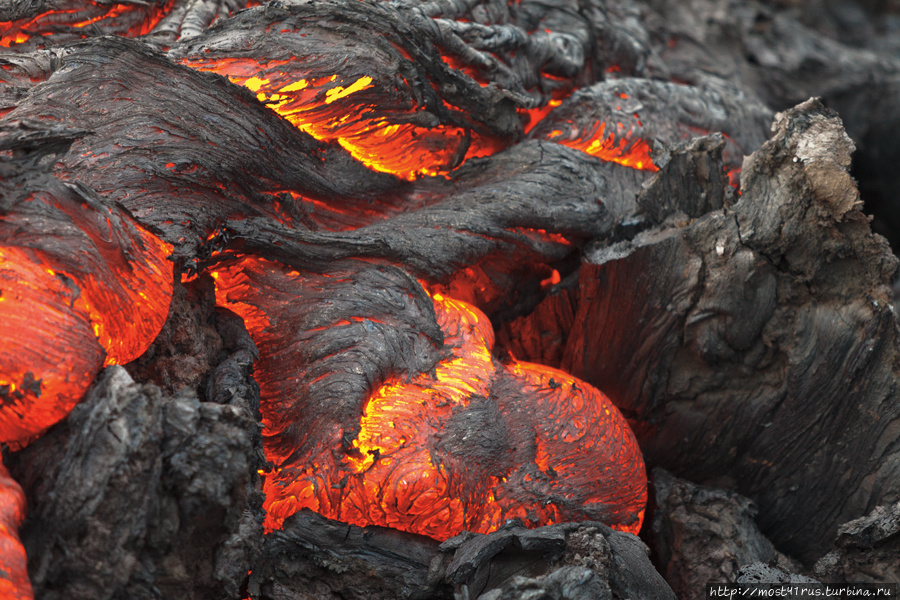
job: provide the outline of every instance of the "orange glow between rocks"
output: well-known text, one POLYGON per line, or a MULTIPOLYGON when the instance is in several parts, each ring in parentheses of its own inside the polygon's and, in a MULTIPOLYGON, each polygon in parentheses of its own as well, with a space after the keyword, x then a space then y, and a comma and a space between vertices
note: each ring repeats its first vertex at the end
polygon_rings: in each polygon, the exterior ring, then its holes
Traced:
POLYGON ((0 600, 30 600, 33 596, 31 584, 27 574, 27 560, 25 552, 18 535, 18 529, 25 517, 26 501, 22 488, 9 474, 4 465, 0 461, 0 556, 2 560, 3 572, 0 578, 0 600))
MULTIPOLYGON (((218 73, 254 92, 259 100, 304 132, 321 141, 338 143, 353 156, 375 171, 390 173, 409 181, 428 176, 446 176, 466 159, 487 156, 502 150, 509 142, 470 132, 460 127, 445 125, 427 128, 406 123, 393 123, 381 116, 374 116, 376 106, 353 98, 354 94, 372 88, 375 84, 370 76, 362 76, 345 80, 339 75, 305 79, 279 69, 295 61, 275 60, 264 63, 248 58, 211 59, 191 58, 180 61, 193 69, 218 73)), ((549 140, 580 150, 604 160, 641 170, 656 171, 647 141, 633 138, 633 132, 615 131, 604 137, 606 123, 599 123, 592 135, 569 140, 562 131, 554 131, 549 140)), ((519 111, 527 134, 573 90, 563 87, 555 91, 551 100, 542 107, 519 111)), ((444 57, 451 67, 457 63, 444 57)))
POLYGON ((523 117, 524 125, 524 132, 527 134, 545 117, 562 103, 562 98, 554 98, 543 106, 532 109, 525 109, 519 110, 519 114, 523 117))
POLYGON ((559 272, 554 268, 550 277, 541 281, 541 285, 542 289, 546 289, 551 287, 561 282, 561 277, 559 272))
MULTIPOLYGON (((323 452, 298 468, 277 470, 264 476, 266 529, 279 529, 285 518, 305 507, 352 524, 387 526, 443 540, 464 530, 488 533, 515 517, 532 527, 586 517, 581 508, 602 507, 612 528, 634 533, 640 529, 647 497, 646 476, 639 448, 623 416, 601 392, 561 371, 512 359, 502 363, 493 355, 494 333, 489 319, 473 305, 434 292, 431 297, 448 353, 431 372, 408 378, 392 377, 378 385, 364 405, 350 453, 323 452), (500 382, 526 399, 531 416, 528 443, 515 447, 516 464, 462 479, 434 450, 450 420, 477 400, 493 399, 500 382), (522 494, 522 489, 537 490, 536 495, 522 494)), ((104 365, 129 363, 143 353, 164 325, 172 293, 172 266, 165 260, 172 248, 144 230, 138 244, 147 252, 143 263, 121 269, 122 288, 113 291, 95 276, 66 273, 45 261, 38 251, 0 245, 0 441, 20 449, 70 412, 104 365)), ((336 143, 373 170, 393 174, 405 180, 448 175, 466 159, 494 154, 510 143, 446 124, 431 128, 389 121, 365 95, 378 85, 370 76, 302 78, 282 70, 292 59, 263 63, 247 58, 183 60, 186 66, 223 75, 253 92, 259 101, 317 140, 336 143)), ((77 9, 48 11, 32 18, 0 24, 0 47, 11 48, 40 36, 49 42, 56 33, 87 37, 93 25, 130 38, 148 33, 165 17, 175 0, 160 5, 85 2, 77 9)), ((0 464, 0 555, 12 575, 0 579, 0 598, 31 598, 23 551, 15 532, 24 517, 25 497, 0 464)), ((593 136, 569 140, 563 131, 551 131, 551 140, 634 169, 656 171, 646 141, 599 123, 593 136)), ((264 310, 229 295, 254 283, 225 270, 213 272, 218 302, 240 315, 254 340, 263 347, 271 323, 264 310)), ((562 87, 544 107, 519 111, 526 133, 557 107, 572 89, 562 87)), ((263 422, 269 433, 283 426, 282 416, 273 412, 262 384, 263 422)), ((562 235, 523 228, 517 232, 555 243, 571 245, 562 235)), ((499 399, 499 415, 513 420, 520 405, 499 399)), ((554 269, 540 284, 545 289, 560 282, 560 273, 554 269)), ((461 69, 484 85, 472 68, 461 69)), ((256 259, 260 268, 270 268, 264 259, 256 259)))

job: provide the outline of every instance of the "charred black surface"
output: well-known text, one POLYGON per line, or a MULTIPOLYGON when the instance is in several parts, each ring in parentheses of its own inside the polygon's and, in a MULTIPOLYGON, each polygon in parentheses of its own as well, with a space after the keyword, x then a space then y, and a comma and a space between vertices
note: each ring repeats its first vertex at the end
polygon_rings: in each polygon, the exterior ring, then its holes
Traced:
POLYGON ((452 598, 452 586, 443 578, 447 559, 440 554, 438 542, 426 537, 377 527, 362 528, 326 519, 306 509, 288 518, 283 529, 267 536, 260 565, 250 576, 249 590, 253 597, 268 600, 285 600, 309 593, 324 600, 335 600, 339 598, 383 600, 404 599, 452 598))
POLYGON ((165 15, 144 39, 149 43, 154 43, 164 47, 174 41, 190 39, 202 33, 212 24, 256 3, 251 0, 174 0, 165 15))
POLYGON ((653 471, 653 485, 656 491, 657 506, 652 527, 661 570, 680 599, 689 600, 705 598, 708 583, 732 583, 738 578, 742 568, 753 563, 761 563, 779 567, 789 572, 800 570, 798 566, 776 551, 772 544, 759 530, 754 520, 757 514, 756 506, 748 499, 734 492, 701 486, 679 479, 659 468, 653 471))
POLYGON ((551 143, 535 141, 521 144, 492 158, 470 161, 447 183, 428 183, 423 194, 433 198, 428 206, 347 232, 319 232, 296 229, 291 230, 271 220, 243 219, 227 223, 225 251, 250 252, 273 258, 299 269, 324 270, 331 261, 353 256, 371 257, 406 265, 414 274, 447 289, 452 297, 475 303, 489 314, 522 312, 541 299, 540 281, 550 275, 551 267, 571 258, 587 239, 612 236, 616 224, 635 213, 639 184, 647 175, 615 164, 605 163, 577 151, 551 143), (487 273, 476 281, 484 290, 468 284, 470 267, 487 273), (611 215, 605 202, 614 202, 621 214, 611 215))
POLYGON ((552 289, 531 312, 504 323, 498 334, 498 343, 514 356, 558 368, 562 361, 568 341, 577 308, 577 270, 552 289))
POLYGON ((646 230, 629 241, 589 250, 577 287, 562 287, 506 336, 517 356, 564 366, 603 389, 631 417, 649 464, 665 465, 683 476, 739 490, 759 504, 761 528, 778 546, 810 562, 828 550, 827 541, 850 515, 864 513, 872 503, 893 502, 900 493, 892 483, 898 460, 891 432, 899 416, 892 395, 896 346, 890 287, 897 263, 882 240, 871 234, 847 170, 851 145, 833 114, 812 101, 781 116, 774 137, 745 165, 743 194, 738 202, 704 214, 704 200, 722 196, 721 184, 708 177, 716 149, 708 140, 678 151, 642 193, 638 201, 660 226, 646 230), (819 449, 840 447, 838 454, 819 449))
POLYGON ((428 538, 377 527, 363 528, 331 521, 306 510, 287 519, 284 529, 269 536, 263 551, 262 567, 251 574, 249 590, 253 597, 265 600, 284 600, 312 592, 318 598, 329 600, 340 598, 385 600, 438 598, 519 598, 525 590, 538 597, 539 590, 561 600, 595 599, 604 597, 670 600, 676 597, 649 562, 646 547, 633 535, 616 532, 601 523, 564 524, 528 530, 514 523, 488 535, 463 534, 440 545, 428 538), (607 596, 584 596, 585 591, 606 590, 607 596))
POLYGON ((28 2, 18 2, 11 0, 5 0, 0 6, 0 20, 5 21, 12 21, 33 16, 42 10, 46 4, 46 0, 32 0, 28 2))
POLYGON ((444 457, 442 464, 463 478, 469 470, 478 479, 484 479, 487 473, 507 473, 513 471, 516 465, 523 462, 522 457, 515 455, 519 449, 526 453, 530 450, 529 462, 534 458, 533 440, 521 439, 526 431, 531 434, 531 427, 526 429, 507 422, 496 399, 474 398, 467 407, 456 409, 439 438, 436 449, 444 457), (525 442, 525 447, 520 446, 520 442, 525 442), (515 437, 516 432, 520 434, 519 439, 515 437))
POLYGON ((183 251, 194 247, 228 218, 263 216, 287 219, 305 217, 303 203, 279 192, 294 190, 310 196, 366 206, 376 195, 400 184, 393 176, 374 174, 337 147, 315 141, 264 108, 249 92, 218 76, 199 73, 177 65, 140 43, 119 38, 103 38, 70 46, 61 52, 47 81, 36 86, 0 124, 10 126, 31 121, 53 124, 60 122, 89 133, 74 141, 69 152, 55 160, 55 175, 61 179, 81 182, 109 199, 123 204, 143 223, 161 231, 165 239, 183 251), (115 117, 110 119, 109 106, 115 106, 115 117))
POLYGON ((726 143, 721 134, 715 136, 695 138, 690 141, 673 145, 670 150, 671 158, 662 168, 661 173, 642 191, 637 200, 640 214, 656 225, 668 219, 699 218, 710 212, 721 209, 735 200, 733 190, 726 185, 726 175, 722 168, 722 156, 726 143))
POLYGON ((641 541, 633 535, 617 532, 602 524, 592 522, 562 524, 530 530, 523 529, 513 522, 496 532, 486 535, 463 534, 447 541, 441 547, 443 551, 456 551, 447 568, 447 578, 456 584, 456 590, 477 597, 512 599, 528 595, 580 600, 599 593, 596 597, 666 599, 676 596, 655 569, 649 569, 648 551, 641 541))
POLYGON ((821 581, 856 582, 868 582, 897 581, 900 576, 900 570, 895 559, 900 549, 900 503, 876 507, 871 513, 840 526, 833 550, 820 559, 814 567, 814 573, 821 581))
POLYGON ((262 265, 252 258, 236 265, 223 264, 217 268, 234 270, 235 286, 222 293, 218 303, 227 307, 232 294, 264 316, 257 326, 262 333, 258 340, 263 367, 257 370, 257 380, 274 403, 271 422, 266 423, 272 453, 282 462, 291 463, 298 456, 312 456, 317 452, 348 450, 350 441, 355 438, 365 398, 390 375, 409 377, 432 369, 441 355, 443 336, 436 322, 431 300, 413 278, 396 267, 355 260, 336 262, 324 273, 299 273, 262 265))
POLYGON ((855 175, 860 178, 868 212, 875 212, 880 233, 887 235, 896 249, 900 243, 898 212, 892 191, 898 188, 897 172, 892 166, 898 161, 897 134, 900 123, 900 54, 887 29, 890 7, 883 3, 880 10, 862 2, 820 2, 798 3, 740 2, 729 0, 699 0, 677 3, 660 0, 642 0, 638 3, 648 11, 643 23, 655 61, 649 61, 648 71, 663 78, 698 84, 713 75, 724 78, 776 110, 784 110, 811 97, 821 97, 826 104, 840 113, 849 134, 858 146, 855 175))
POLYGON ((136 384, 121 367, 110 367, 65 423, 12 458, 10 466, 31 500, 22 536, 31 561, 29 569, 37 598, 158 598, 161 594, 181 598, 238 597, 262 545, 261 502, 257 472, 262 466, 258 419, 258 398, 250 384, 249 393, 233 395, 226 404, 199 402, 191 391, 164 397, 156 386, 136 384))
POLYGON ((899 495, 892 475, 899 460, 890 433, 900 415, 892 398, 897 348, 889 285, 898 265, 882 238, 872 235, 858 207, 856 190, 847 172, 850 144, 834 115, 812 101, 779 117, 776 135, 745 164, 743 194, 738 204, 686 223, 678 222, 640 234, 632 241, 592 252, 581 270, 578 305, 563 366, 595 383, 637 420, 637 433, 648 461, 701 481, 716 481, 732 486, 758 503, 762 530, 778 545, 809 561, 817 557, 840 523, 874 503, 891 501, 899 495), (815 449, 840 447, 839 453, 815 449))
MULTIPOLYGON (((173 394, 183 389, 196 390, 200 399, 214 401, 211 397, 202 395, 215 382, 209 377, 222 361, 231 361, 229 349, 223 343, 216 327, 221 317, 225 322, 236 317, 223 310, 220 315, 215 306, 215 295, 211 278, 205 276, 194 281, 183 284, 177 281, 174 287, 172 301, 166 321, 158 337, 142 356, 125 366, 128 371, 136 380, 157 385, 164 393, 173 394)), ((243 348, 252 353, 252 347, 243 348)), ((238 350, 236 344, 231 351, 238 350)))

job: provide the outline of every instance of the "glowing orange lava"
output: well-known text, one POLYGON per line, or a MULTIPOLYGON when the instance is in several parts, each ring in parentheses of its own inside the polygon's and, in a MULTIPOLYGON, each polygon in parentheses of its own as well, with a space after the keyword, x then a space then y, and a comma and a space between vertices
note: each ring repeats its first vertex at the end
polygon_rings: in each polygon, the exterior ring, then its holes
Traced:
POLYGON ((546 116, 562 103, 562 100, 554 98, 543 106, 534 109, 520 110, 519 113, 523 118, 525 123, 524 128, 525 133, 529 132, 546 116))
MULTIPOLYGON (((411 181, 424 176, 446 175, 469 158, 489 156, 505 148, 511 141, 478 134, 460 127, 444 124, 428 127, 411 124, 401 117, 395 122, 378 109, 378 83, 369 75, 336 74, 326 77, 304 77, 301 59, 274 60, 262 62, 249 58, 218 58, 192 57, 181 59, 182 64, 200 70, 218 73, 256 93, 258 99, 303 131, 321 141, 338 143, 353 156, 375 171, 386 172, 411 181)), ((604 160, 641 170, 658 171, 652 160, 649 144, 619 122, 607 133, 607 123, 598 122, 592 130, 583 132, 552 131, 547 139, 580 150, 604 160)), ((574 89, 564 81, 546 105, 537 108, 519 110, 526 134, 558 106, 574 89)), ((450 67, 460 67, 458 62, 444 56, 444 60, 450 67)), ((409 106, 406 110, 412 114, 423 107, 409 106)), ((476 74, 469 68, 461 69, 477 80, 476 74)))
POLYGON ((547 138, 560 144, 580 150, 606 161, 614 162, 622 165, 640 170, 658 171, 658 167, 652 162, 650 145, 643 139, 635 139, 633 132, 629 130, 625 131, 621 124, 616 124, 615 129, 605 136, 607 123, 600 122, 592 131, 584 132, 576 137, 561 130, 552 130, 547 138))
MULTIPOLYGON (((532 527, 571 520, 599 519, 618 529, 635 533, 640 529, 646 497, 646 477, 639 447, 623 416, 601 392, 563 372, 548 367, 514 361, 501 364, 492 354, 494 335, 490 320, 474 306, 434 293, 433 305, 444 339, 445 356, 429 374, 390 377, 372 392, 360 413, 358 432, 346 452, 328 446, 315 449, 314 456, 294 456, 265 477, 266 528, 278 529, 285 518, 306 507, 325 516, 363 526, 382 525, 446 540, 461 531, 490 532, 515 517, 532 527)), ((217 302, 242 316, 261 353, 260 382, 267 380, 265 356, 277 350, 267 347, 278 334, 270 326, 256 291, 248 291, 254 268, 263 271, 285 270, 276 263, 248 257, 243 263, 218 269, 215 277, 217 302)), ((271 414, 284 397, 273 398, 261 384, 263 420, 276 433, 286 427, 281 414, 271 414)), ((267 444, 267 457, 277 464, 291 453, 283 448, 276 452, 267 444)), ((292 277, 278 277, 279 295, 286 293, 292 277)))
POLYGON ((24 519, 27 501, 20 485, 11 478, 4 465, 0 461, 0 557, 2 557, 2 569, 0 569, 0 600, 30 600, 33 596, 31 584, 27 572, 27 561, 25 551, 18 536, 18 529, 24 519))
POLYGON ((147 34, 163 19, 171 8, 175 0, 170 0, 163 5, 151 5, 140 3, 122 3, 108 4, 90 1, 83 2, 79 7, 62 10, 49 10, 34 17, 10 22, 0 22, 0 46, 8 48, 26 42, 35 36, 42 38, 59 33, 72 34, 84 38, 91 34, 90 27, 104 28, 105 33, 112 33, 126 37, 134 37, 147 34))
POLYGON ((31 246, 0 245, 0 440, 18 448, 65 416, 75 406, 103 364, 126 363, 140 356, 158 334, 167 316, 173 288, 172 266, 167 259, 172 247, 110 209, 105 219, 102 213, 87 211, 79 202, 69 202, 40 193, 21 205, 26 211, 6 213, 0 233, 15 242, 15 233, 32 218, 26 209, 43 202, 53 205, 62 231, 66 222, 78 223, 82 236, 75 257, 65 251, 43 249, 39 243, 31 246))
MULTIPOLYGON (((159 332, 167 316, 173 289, 172 265, 166 260, 172 248, 118 210, 99 203, 91 205, 81 199, 38 192, 11 206, 0 221, 0 417, 0 441, 18 450, 71 412, 103 365, 131 361, 144 352, 159 332)), ((25 551, 16 534, 25 512, 25 496, 0 463, 0 599, 21 600, 33 598, 28 578, 25 551)))
POLYGON ((87 314, 72 307, 76 295, 54 271, 44 266, 31 255, 17 248, 0 247, 0 380, 0 439, 7 443, 24 443, 66 415, 79 400, 103 364, 103 350, 97 341, 87 314))
MULTIPOLYGON (((346 77, 338 74, 316 78, 303 78, 298 69, 301 61, 285 60, 262 63, 249 58, 207 59, 201 58, 181 60, 186 66, 227 76, 233 82, 254 91, 259 99, 298 128, 321 141, 338 143, 353 156, 373 170, 390 173, 411 181, 424 176, 444 175, 462 162, 463 158, 488 155, 504 147, 498 141, 472 136, 461 127, 442 125, 429 128, 405 122, 393 122, 378 112, 378 100, 361 92, 372 92, 377 83, 368 75, 346 77)), ((417 111, 420 107, 409 107, 409 111, 417 111)))

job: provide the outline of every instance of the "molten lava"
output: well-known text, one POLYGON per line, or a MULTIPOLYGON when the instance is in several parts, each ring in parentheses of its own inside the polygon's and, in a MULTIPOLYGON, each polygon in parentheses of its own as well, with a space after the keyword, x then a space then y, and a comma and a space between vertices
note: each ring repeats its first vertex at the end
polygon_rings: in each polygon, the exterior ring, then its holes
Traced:
POLYGON ((636 136, 633 130, 627 129, 620 123, 615 123, 615 127, 606 135, 607 123, 597 121, 596 126, 586 131, 572 132, 565 132, 561 130, 552 130, 546 138, 550 140, 580 150, 604 160, 641 170, 657 171, 658 167, 653 162, 650 154, 651 150, 647 142, 636 136))
MULTIPOLYGON (((261 384, 267 455, 278 466, 265 480, 267 529, 279 528, 285 518, 305 507, 325 516, 360 525, 380 525, 445 539, 463 530, 489 532, 515 517, 532 527, 569 520, 599 519, 618 529, 636 533, 640 528, 646 496, 646 476, 639 448, 623 416, 600 391, 560 371, 528 363, 498 361, 492 354, 494 333, 488 317, 471 305, 435 294, 430 299, 443 338, 442 357, 429 371, 389 374, 350 415, 354 422, 342 424, 343 437, 330 434, 336 427, 310 414, 314 429, 303 433, 305 451, 300 454, 282 446, 286 397, 261 384)), ((273 262, 247 256, 239 262, 221 266, 215 273, 217 302, 241 315, 260 349, 259 382, 273 381, 278 362, 289 361, 302 373, 304 357, 286 353, 279 317, 289 310, 290 294, 301 304, 312 281, 273 262), (275 294, 258 287, 262 284, 274 286, 275 294)), ((330 327, 378 326, 353 319, 334 323, 330 327)), ((308 413, 316 413, 318 407, 306 406, 308 413)))
MULTIPOLYGON (((553 287, 562 277, 548 262, 535 266, 517 253, 504 281, 494 275, 491 260, 472 263, 427 292, 397 264, 336 267, 326 273, 301 273, 260 257, 247 256, 222 263, 214 274, 218 304, 240 315, 261 353, 255 372, 261 391, 266 454, 276 468, 264 478, 266 525, 271 531, 303 507, 353 524, 387 526, 444 540, 462 530, 490 532, 514 517, 531 526, 591 518, 635 534, 640 528, 647 496, 646 476, 640 450, 623 416, 600 391, 559 370, 495 356, 493 325, 479 309, 500 300, 528 269, 537 289, 553 287)), ((436 79, 410 67, 414 57, 395 39, 377 47, 382 55, 347 58, 358 41, 338 30, 319 34, 334 43, 339 61, 315 61, 325 44, 312 43, 305 55, 283 49, 268 55, 241 46, 216 54, 210 47, 180 56, 181 65, 226 76, 308 136, 339 145, 368 168, 409 180, 448 175, 468 158, 493 154, 527 133, 633 169, 656 171, 648 141, 668 132, 676 140, 691 128, 644 127, 636 98, 610 86, 597 98, 617 100, 566 104, 575 80, 561 80, 545 106, 526 110, 527 101, 509 99, 476 105, 488 109, 503 103, 511 118, 501 127, 465 108, 462 73, 436 79)), ((143 353, 162 327, 172 293, 171 247, 109 205, 69 197, 35 194, 4 212, 0 225, 0 441, 18 448, 65 416, 79 400, 103 364, 128 362, 143 353)), ((258 174, 251 165, 216 158, 222 169, 208 180, 179 142, 218 116, 199 101, 184 112, 198 111, 203 120, 173 119, 151 136, 142 134, 112 150, 89 147, 71 163, 75 180, 114 196, 117 186, 97 187, 90 179, 104 159, 135 174, 142 151, 173 157, 145 163, 166 170, 164 197, 178 199, 180 223, 214 239, 223 220, 265 215, 302 228, 319 222, 298 206, 322 211, 327 227, 350 230, 368 219, 341 221, 341 194, 323 183, 332 176, 325 169, 315 199, 303 196, 312 170, 270 177, 273 186, 247 187, 247 197, 273 208, 251 215, 198 209, 199 196, 221 209, 227 202, 234 172, 258 174)), ((151 32, 175 2, 110 4, 78 0, 71 7, 0 25, 0 47, 40 47, 101 32, 133 37, 151 32)), ((21 547, 14 533, 25 511, 21 491, 0 467, 0 559, 9 576, 0 578, 0 597, 30 596, 21 547)), ((107 86, 102 95, 81 94, 84 104, 49 94, 60 106, 96 116, 89 130, 107 126, 108 100, 136 108, 124 122, 149 129, 144 102, 164 86, 107 86)), ((204 77, 235 93, 240 102, 212 105, 250 107, 287 131, 287 138, 308 140, 218 78, 204 77)), ((555 232, 521 227, 509 232, 575 251, 575 243, 555 232)), ((139 217, 174 209, 140 205, 145 190, 125 184, 123 194, 139 217)), ((310 14, 275 31, 302 38, 326 21, 310 14)), ((372 197, 347 209, 376 218, 387 211, 372 208, 381 188, 373 184, 372 197)), ((500 89, 461 62, 443 56, 444 66, 462 69, 485 88, 500 89)), ((447 191, 424 183, 409 195, 416 203, 447 191)), ((324 145, 290 154, 328 163, 324 145)), ((416 59, 435 71, 439 51, 416 59)), ((489 182, 477 193, 489 198, 501 184, 489 182)), ((253 136, 225 140, 267 137, 262 127, 247 127, 253 136)), ((229 96, 210 87, 209 98, 229 96)), ((489 236, 460 228, 460 235, 489 236)))
MULTIPOLYGON (((376 84, 369 75, 351 76, 336 74, 325 77, 311 77, 304 74, 301 61, 291 60, 261 62, 249 58, 207 59, 201 58, 182 59, 182 64, 200 70, 218 73, 256 93, 257 98, 301 130, 321 141, 338 143, 354 157, 375 171, 390 173, 410 181, 426 176, 446 175, 465 158, 489 155, 506 146, 502 141, 474 135, 462 127, 443 124, 427 127, 410 123, 406 114, 383 115, 380 111, 377 97, 359 92, 374 92, 376 84)), ((412 115, 423 107, 411 105, 405 108, 412 115)))
MULTIPOLYGON (((404 114, 386 115, 378 111, 377 100, 360 92, 372 90, 376 84, 371 76, 365 75, 347 77, 341 73, 325 77, 307 77, 295 60, 272 60, 264 63, 250 58, 209 59, 199 57, 182 59, 181 63, 196 69, 220 74, 256 93, 257 98, 301 130, 321 141, 336 141, 353 156, 375 171, 386 172, 411 181, 424 176, 446 175, 466 159, 491 155, 507 146, 510 141, 479 134, 462 127, 444 124, 425 127, 407 122, 404 114)), ((552 131, 547 139, 580 150, 604 160, 641 170, 658 171, 651 158, 649 144, 632 129, 621 122, 607 130, 607 123, 597 122, 594 127, 584 131, 552 131)), ((545 117, 561 104, 568 88, 540 108, 520 111, 526 133, 530 131, 545 117)), ((424 107, 410 105, 407 109, 411 115, 424 107)))
POLYGON ((172 291, 172 267, 167 258, 172 248, 141 227, 120 209, 82 200, 57 185, 55 194, 40 191, 13 205, 0 222, 0 336, 0 441, 19 447, 69 413, 103 365, 129 362, 142 354, 157 335, 167 317, 172 291))
POLYGON ((35 17, 0 23, 0 46, 8 48, 27 42, 33 38, 40 40, 33 46, 41 47, 52 42, 60 42, 62 37, 67 40, 85 38, 95 33, 98 28, 107 34, 114 34, 126 37, 135 37, 148 33, 166 16, 175 0, 167 0, 164 4, 134 3, 118 3, 112 4, 90 1, 77 2, 73 8, 45 11, 35 17))
MULTIPOLYGON (((18 450, 64 417, 77 404, 103 365, 128 362, 142 354, 158 334, 167 316, 173 289, 172 265, 166 260, 172 248, 135 222, 126 211, 50 179, 37 186, 46 188, 27 192, 19 187, 16 170, 9 168, 9 177, 0 180, 5 205, 0 222, 0 441, 18 450)), ((25 500, 21 489, 0 466, 0 599, 30 599, 32 595, 26 567, 25 552, 16 533, 25 513, 25 500)))
POLYGON ((65 416, 79 400, 103 364, 104 356, 85 311, 74 308, 75 295, 62 278, 57 277, 56 271, 18 248, 0 247, 0 350, 0 439, 8 443, 25 442, 65 416))
POLYGON ((4 600, 29 600, 33 597, 31 584, 27 572, 27 561, 25 551, 18 536, 18 529, 24 519, 26 506, 26 500, 22 488, 9 474, 4 465, 0 461, 0 556, 3 562, 0 572, 0 597, 4 600))

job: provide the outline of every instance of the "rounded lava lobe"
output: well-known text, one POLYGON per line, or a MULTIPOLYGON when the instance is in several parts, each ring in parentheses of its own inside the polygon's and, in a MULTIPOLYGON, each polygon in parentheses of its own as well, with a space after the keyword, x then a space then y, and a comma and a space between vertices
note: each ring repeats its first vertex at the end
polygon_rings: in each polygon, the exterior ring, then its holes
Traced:
POLYGON ((264 258, 244 257, 219 266, 215 274, 217 302, 241 315, 261 354, 255 373, 260 384, 267 456, 277 467, 265 480, 267 529, 279 528, 284 519, 304 507, 353 524, 386 526, 446 540, 463 529, 488 533, 516 516, 533 526, 568 520, 600 519, 621 530, 638 531, 646 496, 646 477, 639 449, 621 414, 600 392, 560 371, 526 363, 500 364, 493 356, 494 332, 486 315, 471 305, 437 294, 430 296, 402 270, 361 261, 343 261, 326 273, 301 273, 264 258))
POLYGON ((97 341, 87 316, 73 306, 75 297, 66 282, 38 260, 35 255, 17 248, 0 247, 0 366, 0 440, 12 445, 23 445, 65 416, 79 400, 103 364, 104 351, 97 341))
POLYGON ((561 371, 535 364, 515 363, 495 382, 492 394, 496 397, 500 412, 516 435, 517 460, 520 467, 506 480, 500 482, 495 495, 506 519, 517 516, 534 525, 571 520, 599 520, 623 531, 638 532, 647 495, 645 470, 639 447, 623 416, 599 390, 561 371))
POLYGON ((127 212, 78 186, 67 186, 45 174, 18 170, 16 165, 4 164, 4 177, 0 177, 4 206, 0 225, 0 353, 0 440, 20 447, 68 414, 104 364, 129 362, 144 352, 159 332, 167 316, 173 288, 172 264, 166 259, 172 248, 139 225, 127 212))
POLYGON ((399 269, 351 260, 335 263, 328 273, 297 272, 268 259, 247 256, 218 266, 215 277, 217 302, 242 317, 261 354, 255 374, 261 389, 267 453, 270 461, 287 468, 299 466, 296 457, 306 457, 306 462, 332 462, 346 452, 345 433, 353 432, 368 395, 392 373, 416 373, 433 368, 442 338, 429 300, 415 281, 399 269))

